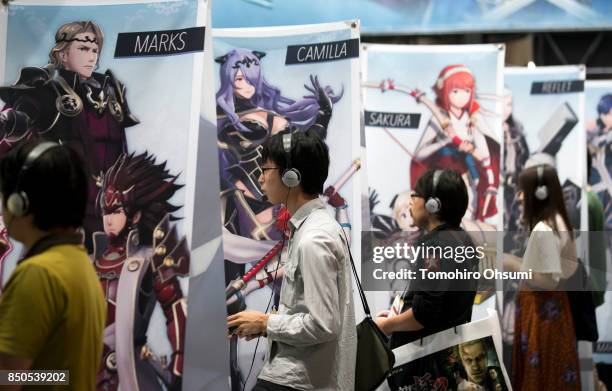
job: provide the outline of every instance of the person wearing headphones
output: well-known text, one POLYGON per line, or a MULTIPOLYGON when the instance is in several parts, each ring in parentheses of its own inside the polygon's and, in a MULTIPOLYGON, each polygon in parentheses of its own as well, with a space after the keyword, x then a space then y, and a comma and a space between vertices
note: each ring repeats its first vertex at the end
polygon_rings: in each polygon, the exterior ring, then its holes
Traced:
POLYGON ((475 247, 468 234, 459 227, 468 205, 467 189, 463 180, 457 172, 449 170, 428 170, 417 181, 411 194, 410 213, 416 226, 427 232, 415 246, 427 249, 428 253, 415 260, 416 279, 407 282, 403 294, 399 297, 401 310, 398 315, 389 317, 388 311, 381 311, 375 320, 381 331, 391 336, 390 343, 392 349, 435 333, 470 321, 477 284, 476 279, 460 280, 434 280, 430 281, 420 278, 421 270, 449 272, 457 270, 477 271, 478 259, 457 259, 446 258, 445 252, 441 255, 437 248, 475 247))
POLYGON ((259 183, 271 204, 285 204, 291 216, 288 225, 290 234, 280 256, 285 265, 280 296, 280 305, 276 313, 263 313, 255 311, 244 311, 228 317, 228 327, 238 336, 250 339, 263 335, 267 336, 268 344, 267 358, 253 390, 353 390, 357 343, 348 242, 342 228, 328 212, 323 201, 319 197, 328 174, 329 154, 327 147, 313 129, 306 132, 290 132, 276 134, 267 140, 262 151, 263 165, 259 183))
POLYGON ((79 231, 84 218, 87 200, 87 177, 83 170, 84 164, 72 149, 52 142, 24 143, 12 150, 0 162, 0 191, 2 198, 2 213, 9 236, 24 244, 25 256, 18 263, 7 283, 0 299, 0 370, 60 370, 69 372, 69 390, 94 390, 96 375, 102 353, 103 332, 106 312, 104 297, 94 269, 82 244, 83 238, 79 231))
POLYGON ((564 285, 578 269, 576 244, 557 172, 552 165, 537 163, 524 169, 520 175, 518 183, 519 192, 518 196, 523 208, 522 223, 531 232, 522 260, 515 257, 504 257, 504 268, 508 271, 532 271, 533 278, 523 282, 518 293, 514 331, 513 362, 513 389, 518 390, 581 390, 580 372, 576 331, 567 290, 574 289, 564 285))

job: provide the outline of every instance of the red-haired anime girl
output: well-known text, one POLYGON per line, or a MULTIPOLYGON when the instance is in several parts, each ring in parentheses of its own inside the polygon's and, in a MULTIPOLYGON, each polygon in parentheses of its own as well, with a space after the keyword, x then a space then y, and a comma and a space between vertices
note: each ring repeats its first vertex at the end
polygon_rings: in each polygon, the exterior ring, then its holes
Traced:
POLYGON ((463 174, 472 190, 472 202, 468 211, 473 219, 483 220, 496 214, 496 193, 499 182, 499 144, 490 132, 481 116, 480 106, 475 98, 475 80, 471 71, 463 65, 449 65, 442 69, 433 88, 436 95, 435 104, 428 102, 422 94, 416 96, 417 100, 430 108, 433 114, 418 144, 410 166, 411 188, 427 168, 450 168, 463 174))

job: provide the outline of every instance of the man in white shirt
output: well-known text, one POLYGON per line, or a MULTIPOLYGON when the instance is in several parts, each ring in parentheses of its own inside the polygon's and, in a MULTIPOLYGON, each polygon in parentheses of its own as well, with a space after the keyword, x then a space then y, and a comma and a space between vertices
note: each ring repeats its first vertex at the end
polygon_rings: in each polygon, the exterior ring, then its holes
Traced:
POLYGON ((281 255, 285 264, 278 314, 245 311, 228 317, 228 325, 238 336, 249 339, 262 335, 268 338, 267 358, 253 390, 353 390, 356 352, 357 344, 348 243, 341 227, 327 211, 324 204, 319 198, 328 173, 329 155, 327 147, 313 130, 273 135, 264 145, 262 174, 259 181, 268 201, 273 204, 284 203, 292 217, 288 223, 290 235, 281 255))

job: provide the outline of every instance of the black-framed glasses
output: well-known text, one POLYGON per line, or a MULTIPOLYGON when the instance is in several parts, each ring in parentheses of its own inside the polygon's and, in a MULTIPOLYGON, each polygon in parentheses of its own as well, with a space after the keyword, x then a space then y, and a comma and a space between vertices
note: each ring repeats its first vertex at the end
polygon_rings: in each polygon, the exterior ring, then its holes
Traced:
POLYGON ((263 174, 264 172, 264 175, 267 170, 278 170, 281 168, 277 167, 261 167, 261 170, 263 174))
POLYGON ((410 197, 415 198, 413 197, 420 198, 424 198, 424 196, 420 195, 420 194, 413 190, 410 193, 410 197))

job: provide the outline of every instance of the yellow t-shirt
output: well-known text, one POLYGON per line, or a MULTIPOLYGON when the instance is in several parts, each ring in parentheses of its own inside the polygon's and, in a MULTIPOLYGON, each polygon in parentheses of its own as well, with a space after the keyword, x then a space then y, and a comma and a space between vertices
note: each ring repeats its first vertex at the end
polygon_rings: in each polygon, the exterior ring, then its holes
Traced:
MULTIPOLYGON (((33 360, 31 370, 69 370, 70 389, 79 390, 94 390, 96 375, 102 354, 104 328, 106 312, 105 302, 100 284, 94 269, 83 247, 70 244, 54 245, 45 251, 18 264, 11 276, 0 299, 0 352, 17 357, 29 358, 33 360)), ((66 386, 56 386, 51 389, 66 389, 66 386)))

